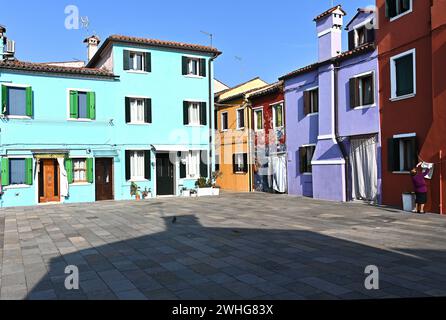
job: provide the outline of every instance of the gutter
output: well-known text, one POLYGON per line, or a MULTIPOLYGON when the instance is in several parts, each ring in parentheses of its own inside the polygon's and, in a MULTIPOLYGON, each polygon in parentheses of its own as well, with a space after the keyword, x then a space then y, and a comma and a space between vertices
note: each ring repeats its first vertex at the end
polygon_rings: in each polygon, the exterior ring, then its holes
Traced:
POLYGON ((214 97, 212 90, 213 80, 212 65, 214 61, 218 56, 218 54, 216 54, 208 60, 208 75, 209 81, 208 85, 209 95, 209 107, 208 105, 209 113, 209 126, 210 130, 209 139, 209 150, 208 154, 209 158, 209 163, 208 167, 209 173, 209 179, 212 179, 213 167, 213 145, 214 147, 213 135, 216 131, 216 128, 213 128, 215 123, 215 118, 212 122, 214 116, 213 111, 213 107, 215 102, 214 97))

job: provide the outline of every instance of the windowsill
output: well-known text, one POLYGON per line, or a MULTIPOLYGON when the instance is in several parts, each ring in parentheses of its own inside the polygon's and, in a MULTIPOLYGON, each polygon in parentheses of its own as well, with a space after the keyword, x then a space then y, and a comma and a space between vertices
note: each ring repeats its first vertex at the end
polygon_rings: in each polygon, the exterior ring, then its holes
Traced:
POLYGON ((6 115, 8 116, 5 116, 5 118, 10 119, 25 120, 30 120, 33 118, 29 116, 10 115, 6 115))
POLYGON ((69 118, 68 121, 77 122, 92 122, 95 120, 81 118, 77 119, 73 118, 69 118))
POLYGON ((125 70, 125 72, 133 74, 148 74, 151 72, 139 70, 125 70))
POLYGON ((69 185, 74 186, 87 186, 91 185, 90 183, 86 182, 75 182, 69 185))
POLYGON ((125 124, 130 125, 134 125, 139 126, 137 125, 142 126, 140 125, 144 126, 147 126, 152 124, 152 123, 136 122, 130 122, 125 124))
POLYGON ((408 171, 394 171, 391 173, 395 174, 402 175, 408 175, 411 173, 408 171))
POLYGON ((204 79, 205 77, 197 75, 190 74, 188 75, 184 75, 184 77, 189 78, 200 79, 204 79))
POLYGON ((6 186, 5 185, 4 190, 17 189, 27 189, 32 187, 29 185, 21 184, 17 184, 19 185, 12 185, 6 186))
POLYGON ((355 110, 359 110, 371 108, 376 107, 376 104, 372 104, 370 105, 358 106, 352 109, 355 110))
POLYGON ((312 173, 306 172, 301 174, 304 176, 312 176, 312 173))
POLYGON ((129 183, 135 182, 147 182, 151 181, 144 178, 134 178, 126 181, 129 183))
POLYGON ((240 175, 247 175, 247 172, 236 172, 233 174, 240 175))
POLYGON ((228 129, 224 129, 226 130, 222 130, 219 132, 224 133, 228 132, 228 129))
POLYGON ((416 93, 411 93, 413 94, 408 94, 403 96, 393 97, 392 96, 389 100, 393 102, 407 99, 412 98, 416 96, 416 93))
POLYGON ((241 128, 238 128, 235 130, 240 131, 244 131, 245 129, 245 127, 241 128))
MULTIPOLYGON (((411 9, 394 17, 392 18, 390 18, 390 22, 392 22, 399 19, 400 18, 412 12, 413 10, 411 6, 411 9)), ((413 4, 412 5, 413 7, 413 4)))
POLYGON ((319 114, 318 112, 312 112, 314 113, 310 113, 306 115, 306 117, 310 117, 315 116, 319 114))
POLYGON ((279 126, 281 127, 273 127, 273 130, 283 130, 284 128, 284 126, 279 126))
POLYGON ((195 124, 188 124, 190 125, 185 125, 185 127, 207 127, 205 125, 195 124))

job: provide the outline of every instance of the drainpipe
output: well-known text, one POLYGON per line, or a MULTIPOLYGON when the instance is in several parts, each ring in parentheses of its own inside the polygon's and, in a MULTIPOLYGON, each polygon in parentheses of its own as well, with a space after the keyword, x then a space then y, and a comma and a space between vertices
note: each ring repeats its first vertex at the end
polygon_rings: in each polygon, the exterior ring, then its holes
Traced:
POLYGON ((335 124, 335 129, 334 127, 335 134, 335 138, 339 146, 342 156, 345 161, 345 201, 350 201, 349 192, 349 157, 346 149, 341 140, 339 133, 339 103, 338 98, 339 80, 338 78, 339 62, 333 62, 334 72, 334 102, 335 124))
POLYGON ((441 149, 439 153, 440 162, 439 167, 440 165, 440 178, 439 176, 440 182, 440 209, 440 214, 443 215, 444 215, 443 208, 443 173, 442 171, 443 167, 442 163, 443 159, 443 153, 441 149))
MULTIPOLYGON (((249 188, 249 192, 253 192, 253 159, 251 151, 251 143, 252 139, 251 138, 252 132, 251 128, 253 128, 254 127, 253 122, 253 117, 251 117, 252 113, 252 104, 248 101, 250 100, 245 100, 247 113, 247 118, 248 118, 246 122, 248 125, 248 135, 247 139, 248 157, 248 168, 249 188)), ((254 136, 253 139, 255 138, 254 136)))
POLYGON ((215 121, 211 121, 213 120, 213 112, 214 98, 212 90, 213 80, 213 74, 212 65, 214 61, 217 57, 217 55, 215 55, 209 59, 208 64, 209 82, 208 86, 209 94, 209 107, 208 105, 209 113, 209 126, 210 130, 209 139, 209 154, 208 152, 209 160, 208 170, 209 172, 209 179, 212 179, 213 165, 213 142, 214 144, 213 137, 214 132, 215 134, 214 125, 215 121))

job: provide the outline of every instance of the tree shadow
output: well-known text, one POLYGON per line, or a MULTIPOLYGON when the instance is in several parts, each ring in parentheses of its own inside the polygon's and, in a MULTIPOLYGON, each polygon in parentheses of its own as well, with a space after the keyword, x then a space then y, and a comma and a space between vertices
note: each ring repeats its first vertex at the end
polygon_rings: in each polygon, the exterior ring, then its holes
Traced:
MULTIPOLYGON (((59 256, 50 260, 47 272, 28 293, 27 299, 166 299, 170 300, 183 299, 189 300, 216 299, 222 300, 245 299, 356 299, 396 297, 419 297, 428 296, 427 291, 446 293, 445 271, 437 266, 446 265, 446 251, 416 249, 406 250, 385 250, 305 230, 291 230, 265 225, 265 228, 230 228, 231 220, 224 221, 227 227, 218 228, 203 226, 195 216, 178 216, 175 223, 173 217, 164 217, 162 221, 152 221, 155 225, 164 223, 165 231, 94 247, 86 245, 84 249, 59 256), (376 265, 380 270, 380 290, 370 292, 364 288, 365 268, 369 265, 376 265), (80 290, 70 291, 65 288, 65 268, 70 265, 78 266, 80 274, 80 290)), ((366 217, 360 227, 370 226, 377 222, 378 217, 366 217)), ((354 226, 352 230, 352 237, 360 238, 354 226)), ((83 241, 74 236, 70 241, 83 241)))

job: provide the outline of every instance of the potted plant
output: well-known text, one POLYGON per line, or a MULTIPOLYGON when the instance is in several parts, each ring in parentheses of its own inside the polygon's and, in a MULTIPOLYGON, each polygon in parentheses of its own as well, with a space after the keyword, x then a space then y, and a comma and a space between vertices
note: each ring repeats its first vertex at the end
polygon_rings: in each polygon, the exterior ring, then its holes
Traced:
POLYGON ((216 180, 221 176, 221 172, 214 172, 211 179, 207 179, 203 177, 197 180, 196 184, 197 190, 197 195, 198 197, 207 196, 215 196, 220 194, 220 190, 218 186, 216 184, 216 180))
POLYGON ((140 187, 134 182, 132 182, 130 188, 130 193, 132 197, 134 196, 136 200, 141 200, 140 189, 140 187))
POLYGON ((150 187, 149 189, 145 188, 145 189, 142 193, 142 199, 148 199, 152 198, 152 195, 150 187))
POLYGON ((190 197, 191 195, 191 190, 187 189, 186 187, 182 187, 181 190, 181 195, 184 197, 190 197))

